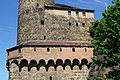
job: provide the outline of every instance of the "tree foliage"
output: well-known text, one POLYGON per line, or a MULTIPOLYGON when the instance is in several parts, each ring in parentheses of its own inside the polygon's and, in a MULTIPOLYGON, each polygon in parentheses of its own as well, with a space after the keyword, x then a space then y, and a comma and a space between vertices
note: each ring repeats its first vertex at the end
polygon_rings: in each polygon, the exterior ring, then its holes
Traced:
POLYGON ((94 51, 95 57, 93 59, 94 63, 98 65, 98 66, 109 67, 113 70, 107 75, 107 77, 112 79, 115 80, 119 80, 120 78, 120 0, 114 0, 113 3, 113 5, 107 7, 107 11, 106 9, 103 13, 103 18, 101 20, 97 20, 94 22, 93 23, 90 27, 89 31, 90 33, 91 38, 92 36, 92 43, 94 47, 94 51))

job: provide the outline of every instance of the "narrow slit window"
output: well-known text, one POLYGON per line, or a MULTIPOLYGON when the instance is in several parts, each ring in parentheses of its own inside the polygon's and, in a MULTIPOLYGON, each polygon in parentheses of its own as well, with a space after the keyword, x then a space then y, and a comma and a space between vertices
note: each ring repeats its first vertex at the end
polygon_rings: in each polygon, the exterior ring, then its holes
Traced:
POLYGON ((44 36, 44 40, 46 40, 46 36, 44 36))
POLYGON ((71 26, 71 23, 69 23, 69 26, 71 26))
POLYGON ((36 48, 34 48, 34 52, 36 52, 36 48))
POLYGON ((68 15, 71 15, 71 11, 68 11, 68 15))
POLYGON ((47 52, 50 52, 50 50, 51 49, 47 48, 47 52))
POLYGON ((18 49, 19 53, 21 53, 21 48, 18 49))
POLYGON ((87 52, 87 49, 85 47, 85 52, 87 52))
POLYGON ((42 19, 41 24, 42 25, 44 25, 44 21, 42 19))
POLYGON ((82 23, 82 27, 85 27, 85 23, 82 23))
POLYGON ((60 52, 62 52, 62 48, 60 48, 60 52))
POLYGON ((38 2, 36 6, 39 7, 39 6, 38 2))
POLYGON ((76 26, 78 26, 78 23, 76 23, 76 26))
POLYGON ((50 80, 52 80, 52 76, 50 76, 50 80))
POLYGON ((72 52, 75 52, 75 48, 72 48, 72 52))

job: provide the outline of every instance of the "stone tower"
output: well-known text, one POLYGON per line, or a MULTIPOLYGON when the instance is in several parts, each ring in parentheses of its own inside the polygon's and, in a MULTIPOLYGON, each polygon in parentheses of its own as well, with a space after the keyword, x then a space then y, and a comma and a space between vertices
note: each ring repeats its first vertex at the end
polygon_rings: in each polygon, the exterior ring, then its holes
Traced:
POLYGON ((17 46, 11 48, 7 50, 8 54, 7 59, 7 68, 9 72, 9 80, 86 80, 87 75, 88 76, 90 65, 92 61, 91 59, 93 55, 93 50, 92 46, 90 42, 90 37, 88 31, 90 23, 94 20, 94 10, 84 9, 82 9, 63 4, 57 4, 52 0, 20 0, 19 3, 19 12, 18 25, 18 29, 17 46))

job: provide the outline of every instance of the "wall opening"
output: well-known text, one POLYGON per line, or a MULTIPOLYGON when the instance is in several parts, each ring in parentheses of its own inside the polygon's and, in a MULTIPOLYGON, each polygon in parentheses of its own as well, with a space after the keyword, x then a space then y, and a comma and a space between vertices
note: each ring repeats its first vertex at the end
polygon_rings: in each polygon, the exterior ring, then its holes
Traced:
POLYGON ((68 11, 68 15, 71 15, 71 11, 68 11))
POLYGON ((79 12, 76 11, 76 16, 79 16, 79 12))
POLYGON ((82 27, 85 27, 85 23, 82 23, 82 27))
POLYGON ((82 16, 86 16, 86 12, 84 10, 82 13, 82 16))
POLYGON ((85 52, 87 52, 87 49, 85 47, 85 52))
POLYGON ((39 7, 39 3, 38 2, 36 6, 39 7))
POLYGON ((69 26, 71 26, 71 23, 69 23, 69 26))
POLYGON ((41 21, 41 25, 44 25, 44 21, 42 19, 41 21))
POLYGON ((36 52, 36 46, 34 49, 34 52, 36 52))
POLYGON ((72 48, 72 52, 75 52, 75 48, 72 48))
POLYGON ((44 40, 46 40, 46 36, 44 36, 44 40))
POLYGON ((52 76, 50 76, 50 80, 52 80, 52 76))
POLYGON ((50 52, 50 50, 51 49, 47 48, 47 52, 50 52))
POLYGON ((21 53, 21 48, 20 49, 19 47, 18 52, 21 53))
POLYGON ((62 52, 62 48, 60 48, 60 52, 62 52))
POLYGON ((76 26, 78 26, 78 23, 76 23, 76 26))

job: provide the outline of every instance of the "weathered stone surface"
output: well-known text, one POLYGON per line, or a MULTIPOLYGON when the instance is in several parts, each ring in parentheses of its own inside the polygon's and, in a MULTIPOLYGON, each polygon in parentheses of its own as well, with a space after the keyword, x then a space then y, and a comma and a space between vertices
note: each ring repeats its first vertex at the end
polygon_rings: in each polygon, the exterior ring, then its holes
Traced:
POLYGON ((93 49, 90 42, 91 39, 88 32, 89 26, 91 22, 92 22, 94 17, 93 14, 94 11, 92 10, 81 9, 65 5, 58 4, 54 4, 54 0, 20 0, 19 10, 18 27, 18 36, 17 40, 18 45, 17 46, 7 50, 8 54, 7 67, 9 71, 9 80, 87 80, 87 78, 89 71, 89 66, 92 60, 91 59, 93 56, 93 49), (86 16, 83 16, 81 12, 86 11, 86 16), (69 16, 68 11, 71 11, 71 14, 69 16), (78 13, 79 11, 79 15, 78 17, 78 13))
MULTIPOLYGON (((30 2, 27 2, 27 0, 23 3, 22 1, 20 4, 19 14, 18 29, 18 44, 23 43, 30 40, 55 40, 62 41, 60 40, 71 41, 90 41, 90 37, 88 31, 90 23, 93 21, 93 16, 87 18, 87 17, 78 16, 77 18, 74 18, 74 16, 66 16, 69 14, 62 16, 64 15, 58 15, 53 13, 49 13, 49 9, 45 9, 45 6, 44 8, 43 3, 45 4, 46 2, 46 6, 48 4, 50 4, 54 2, 51 0, 50 1, 44 0, 30 2), (85 23, 85 27, 82 27, 82 23, 85 23), (39 6, 35 6, 39 4, 39 6), (41 6, 43 7, 40 7, 41 6), (41 22, 42 21, 44 22, 41 22), (76 25, 77 24, 79 25, 76 25)), ((67 12, 67 10, 63 11, 66 12, 67 12)), ((53 4, 52 6, 54 6, 53 4)), ((87 12, 86 13, 87 15, 87 12)))

